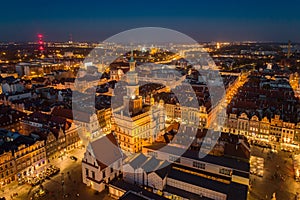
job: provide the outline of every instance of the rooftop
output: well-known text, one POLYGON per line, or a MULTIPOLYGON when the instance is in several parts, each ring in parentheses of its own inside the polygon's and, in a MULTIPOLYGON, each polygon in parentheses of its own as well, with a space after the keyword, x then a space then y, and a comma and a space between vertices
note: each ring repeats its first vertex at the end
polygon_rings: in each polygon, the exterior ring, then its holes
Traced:
POLYGON ((188 182, 190 184, 205 188, 222 193, 227 195, 227 200, 247 199, 248 186, 244 185, 238 184, 231 182, 229 184, 209 179, 199 176, 174 169, 170 169, 172 170, 169 173, 168 178, 170 178, 184 182, 188 182))
POLYGON ((238 170, 241 170, 247 172, 251 169, 249 163, 233 158, 222 156, 216 156, 208 154, 203 157, 199 156, 199 151, 193 150, 186 150, 179 147, 178 147, 167 145, 163 143, 157 143, 157 144, 146 146, 143 148, 150 149, 151 149, 155 151, 159 151, 167 153, 173 155, 183 155, 180 157, 183 157, 201 161, 203 162, 210 163, 222 166, 227 167, 238 170))
POLYGON ((135 185, 133 185, 122 180, 115 180, 111 182, 110 185, 111 186, 118 188, 122 190, 128 191, 132 191, 140 194, 151 199, 160 200, 167 200, 167 198, 161 196, 148 191, 135 185))
POLYGON ((88 149, 95 157, 98 163, 98 164, 101 168, 101 170, 111 165, 118 160, 123 158, 123 155, 120 148, 119 147, 116 139, 113 132, 109 134, 104 136, 90 143, 88 149))

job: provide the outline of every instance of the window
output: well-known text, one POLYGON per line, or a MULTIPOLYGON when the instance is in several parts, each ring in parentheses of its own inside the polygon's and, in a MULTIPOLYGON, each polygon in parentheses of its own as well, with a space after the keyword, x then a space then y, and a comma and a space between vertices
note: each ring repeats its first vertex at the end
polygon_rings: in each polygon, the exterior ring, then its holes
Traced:
POLYGON ((102 177, 105 178, 105 171, 102 172, 102 177))
POLYGON ((221 168, 219 171, 219 173, 230 176, 232 175, 232 170, 228 169, 221 168))
POLYGON ((86 175, 88 178, 89 174, 89 171, 86 167, 86 175))
POLYGON ((95 173, 96 172, 92 171, 92 179, 95 179, 95 173))
POLYGON ((205 169, 205 164, 204 163, 196 162, 194 160, 193 165, 193 167, 201 169, 205 169))
POLYGON ((157 152, 149 151, 147 153, 149 156, 158 157, 158 153, 157 152))

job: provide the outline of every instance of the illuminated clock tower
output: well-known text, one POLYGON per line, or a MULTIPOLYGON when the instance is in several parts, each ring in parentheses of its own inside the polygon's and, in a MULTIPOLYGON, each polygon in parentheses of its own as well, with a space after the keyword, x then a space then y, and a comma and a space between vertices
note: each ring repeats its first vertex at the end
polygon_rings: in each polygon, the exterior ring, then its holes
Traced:
POLYGON ((131 51, 131 58, 129 62, 130 68, 129 73, 128 71, 126 75, 127 79, 127 94, 128 95, 124 96, 124 104, 125 112, 129 112, 130 115, 134 115, 142 111, 142 98, 139 94, 138 75, 138 74, 135 70, 136 63, 133 57, 133 51, 131 51))

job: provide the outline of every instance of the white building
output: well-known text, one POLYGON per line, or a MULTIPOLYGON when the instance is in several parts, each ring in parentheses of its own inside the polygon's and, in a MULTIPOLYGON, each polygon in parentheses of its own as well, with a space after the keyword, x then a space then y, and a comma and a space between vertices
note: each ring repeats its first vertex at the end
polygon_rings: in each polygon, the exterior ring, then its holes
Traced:
POLYGON ((82 162, 82 177, 83 183, 95 190, 100 192, 105 189, 105 185, 115 178, 121 174, 122 166, 122 161, 123 155, 114 135, 114 132, 104 136, 96 140, 89 143, 83 159, 82 162))
POLYGON ((153 157, 148 157, 143 154, 137 154, 137 155, 130 159, 127 163, 123 165, 123 175, 124 181, 125 181, 132 184, 136 184, 142 186, 147 186, 156 190, 158 190, 162 191, 164 188, 166 184, 167 180, 168 167, 170 163, 166 161, 156 159, 153 155, 153 157))

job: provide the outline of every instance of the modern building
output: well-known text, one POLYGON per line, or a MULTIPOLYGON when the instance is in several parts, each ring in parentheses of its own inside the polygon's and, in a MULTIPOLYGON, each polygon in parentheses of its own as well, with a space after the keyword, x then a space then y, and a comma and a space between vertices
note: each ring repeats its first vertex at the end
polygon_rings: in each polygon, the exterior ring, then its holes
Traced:
MULTIPOLYGON (((157 159, 164 160, 173 163, 169 171, 166 172, 166 181, 164 180, 164 176, 156 176, 154 179, 156 183, 164 183, 163 187, 163 191, 184 198, 191 198, 190 194, 198 195, 200 197, 204 197, 212 199, 222 199, 226 200, 231 199, 246 199, 249 185, 249 169, 250 171, 249 163, 234 158, 230 158, 222 156, 217 156, 207 155, 203 158, 199 158, 199 152, 197 151, 189 150, 181 156, 179 156, 175 153, 179 150, 177 147, 168 146, 166 147, 151 146, 143 148, 143 151, 149 155, 156 154, 157 159)), ((146 186, 150 187, 158 187, 154 184, 146 186)))
POLYGON ((143 154, 138 154, 132 158, 125 163, 123 167, 123 180, 134 185, 147 186, 151 186, 153 189, 163 191, 164 187, 166 184, 167 179, 168 167, 171 163, 167 161, 159 160, 154 157, 156 156, 150 157, 148 157, 143 154))
POLYGON ((171 198, 169 198, 163 197, 162 194, 156 194, 150 191, 136 185, 126 182, 122 180, 113 180, 109 185, 109 194, 112 198, 116 199, 131 200, 144 200, 144 199, 148 200, 152 199, 159 200, 166 200, 171 198))
MULTIPOLYGON (((214 149, 211 154, 202 155, 204 151, 192 149, 184 150, 177 146, 173 145, 167 145, 159 143, 143 147, 143 153, 135 157, 128 163, 124 165, 124 180, 132 183, 132 179, 135 184, 148 187, 154 191, 159 192, 173 196, 177 196, 188 199, 195 197, 213 199, 246 199, 249 185, 249 176, 250 166, 249 162, 250 154, 250 147, 245 137, 240 137, 232 134, 222 133, 214 149), (167 167, 157 170, 159 163, 168 162, 167 167), (133 169, 133 175, 125 173, 133 169), (219 155, 215 154, 218 150, 219 155)), ((202 140, 200 143, 203 145, 209 140, 202 140)), ((195 142, 199 141, 197 138, 195 142)))

